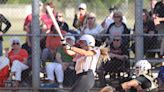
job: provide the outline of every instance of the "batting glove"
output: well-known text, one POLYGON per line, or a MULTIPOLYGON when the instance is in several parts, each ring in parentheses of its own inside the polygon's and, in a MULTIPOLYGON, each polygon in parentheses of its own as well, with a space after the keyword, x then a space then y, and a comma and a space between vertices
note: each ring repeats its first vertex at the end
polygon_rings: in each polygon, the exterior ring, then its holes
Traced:
POLYGON ((71 46, 68 44, 65 45, 66 50, 71 50, 71 46))

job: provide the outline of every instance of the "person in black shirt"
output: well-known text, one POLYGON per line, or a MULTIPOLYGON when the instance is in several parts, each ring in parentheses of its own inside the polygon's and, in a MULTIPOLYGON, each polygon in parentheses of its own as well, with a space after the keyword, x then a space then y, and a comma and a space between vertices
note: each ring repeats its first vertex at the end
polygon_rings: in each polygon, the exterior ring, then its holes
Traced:
POLYGON ((114 37, 114 38, 110 46, 110 51, 109 53, 111 60, 105 64, 104 68, 107 72, 111 72, 118 73, 123 69, 125 69, 125 67, 129 67, 125 65, 128 65, 128 55, 129 57, 127 48, 123 45, 123 43, 121 37, 114 37))
POLYGON ((143 30, 144 34, 149 34, 149 36, 144 36, 144 52, 146 57, 155 57, 155 53, 147 53, 146 54, 147 50, 151 49, 155 49, 157 47, 156 43, 157 45, 157 36, 153 36, 153 35, 159 33, 157 31, 154 23, 150 17, 148 11, 145 9, 143 9, 143 30))
POLYGON ((164 24, 164 0, 160 0, 162 1, 157 2, 154 9, 154 15, 153 16, 155 20, 155 24, 160 24, 158 23, 162 24, 160 23, 164 24), (157 21, 159 22, 156 22, 157 21))
MULTIPOLYGON (((121 37, 114 37, 112 43, 110 44, 110 48, 109 55, 111 59, 106 62, 101 63, 101 65, 102 66, 98 67, 97 72, 99 79, 101 88, 102 87, 104 87, 107 83, 105 77, 109 72, 111 78, 116 78, 116 75, 120 76, 120 72, 124 72, 128 73, 129 65, 128 58, 129 56, 127 48, 124 46, 122 41, 121 37)), ((125 80, 119 80, 121 82, 125 80)))
POLYGON ((0 16, 0 56, 2 56, 3 49, 2 42, 3 40, 2 35, 8 31, 11 26, 11 24, 1 13, 0 16), (2 27, 3 22, 5 25, 6 25, 4 29, 2 27))
MULTIPOLYGON (((149 15, 148 11, 145 9, 143 9, 143 14, 142 12, 143 18, 143 33, 147 35, 144 36, 144 41, 143 39, 144 43, 144 55, 147 57, 155 57, 155 53, 151 53, 149 52, 150 53, 146 52, 151 49, 155 49, 157 47, 157 43, 158 39, 157 41, 157 36, 153 36, 158 33, 157 31, 154 23, 149 15)), ((134 42, 131 47, 133 52, 135 53, 135 42, 134 42)))
POLYGON ((67 23, 65 22, 64 17, 62 12, 57 12, 56 14, 56 18, 59 26, 61 30, 63 30, 67 32, 69 31, 69 27, 67 23))
POLYGON ((157 90, 158 86, 156 82, 155 83, 155 78, 152 77, 151 70, 151 64, 146 60, 139 60, 135 65, 135 70, 136 78, 133 79, 129 81, 123 83, 117 87, 116 88, 117 91, 122 92, 130 90, 134 89, 133 90, 132 92, 158 92, 158 88, 157 90))
MULTIPOLYGON (((164 0, 160 0, 162 1, 157 2, 155 6, 153 14, 154 22, 158 31, 158 34, 164 34, 164 0)), ((163 55, 164 57, 163 52, 164 54, 164 44, 163 46, 164 42, 164 37, 161 38, 160 36, 159 39, 161 42, 160 47, 161 45, 160 50, 161 48, 160 53, 161 58, 163 55)))

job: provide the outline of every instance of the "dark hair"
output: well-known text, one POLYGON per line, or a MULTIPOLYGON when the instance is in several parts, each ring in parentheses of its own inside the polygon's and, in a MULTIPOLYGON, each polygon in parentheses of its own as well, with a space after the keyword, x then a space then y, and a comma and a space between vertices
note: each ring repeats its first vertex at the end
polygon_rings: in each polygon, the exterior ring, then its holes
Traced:
POLYGON ((147 18, 145 19, 147 20, 151 20, 150 14, 149 13, 147 9, 143 9, 143 14, 144 12, 147 18))
POLYGON ((109 7, 109 12, 115 11, 119 9, 115 6, 113 5, 109 7))

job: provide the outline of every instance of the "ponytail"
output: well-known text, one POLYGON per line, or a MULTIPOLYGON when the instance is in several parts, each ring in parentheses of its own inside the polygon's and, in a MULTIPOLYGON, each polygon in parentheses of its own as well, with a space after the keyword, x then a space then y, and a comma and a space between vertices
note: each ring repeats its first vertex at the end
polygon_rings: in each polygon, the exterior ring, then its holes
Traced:
POLYGON ((100 49, 100 54, 101 52, 100 56, 103 62, 105 62, 106 63, 109 59, 110 61, 109 52, 110 51, 109 47, 105 47, 100 49))

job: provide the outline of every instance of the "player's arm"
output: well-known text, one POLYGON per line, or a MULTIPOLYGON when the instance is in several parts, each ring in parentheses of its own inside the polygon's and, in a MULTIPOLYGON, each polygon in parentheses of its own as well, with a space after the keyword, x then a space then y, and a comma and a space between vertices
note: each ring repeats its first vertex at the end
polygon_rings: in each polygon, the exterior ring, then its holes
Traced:
POLYGON ((91 56, 96 54, 96 52, 92 50, 85 50, 77 47, 66 45, 67 46, 63 46, 65 50, 65 52, 69 55, 73 56, 77 53, 81 55, 87 56, 91 56))
POLYGON ((117 87, 116 86, 116 90, 121 91, 127 91, 132 88, 134 88, 139 91, 140 90, 142 90, 141 86, 140 86, 138 81, 134 79, 132 80, 131 80, 127 82, 125 82, 121 84, 117 87))

